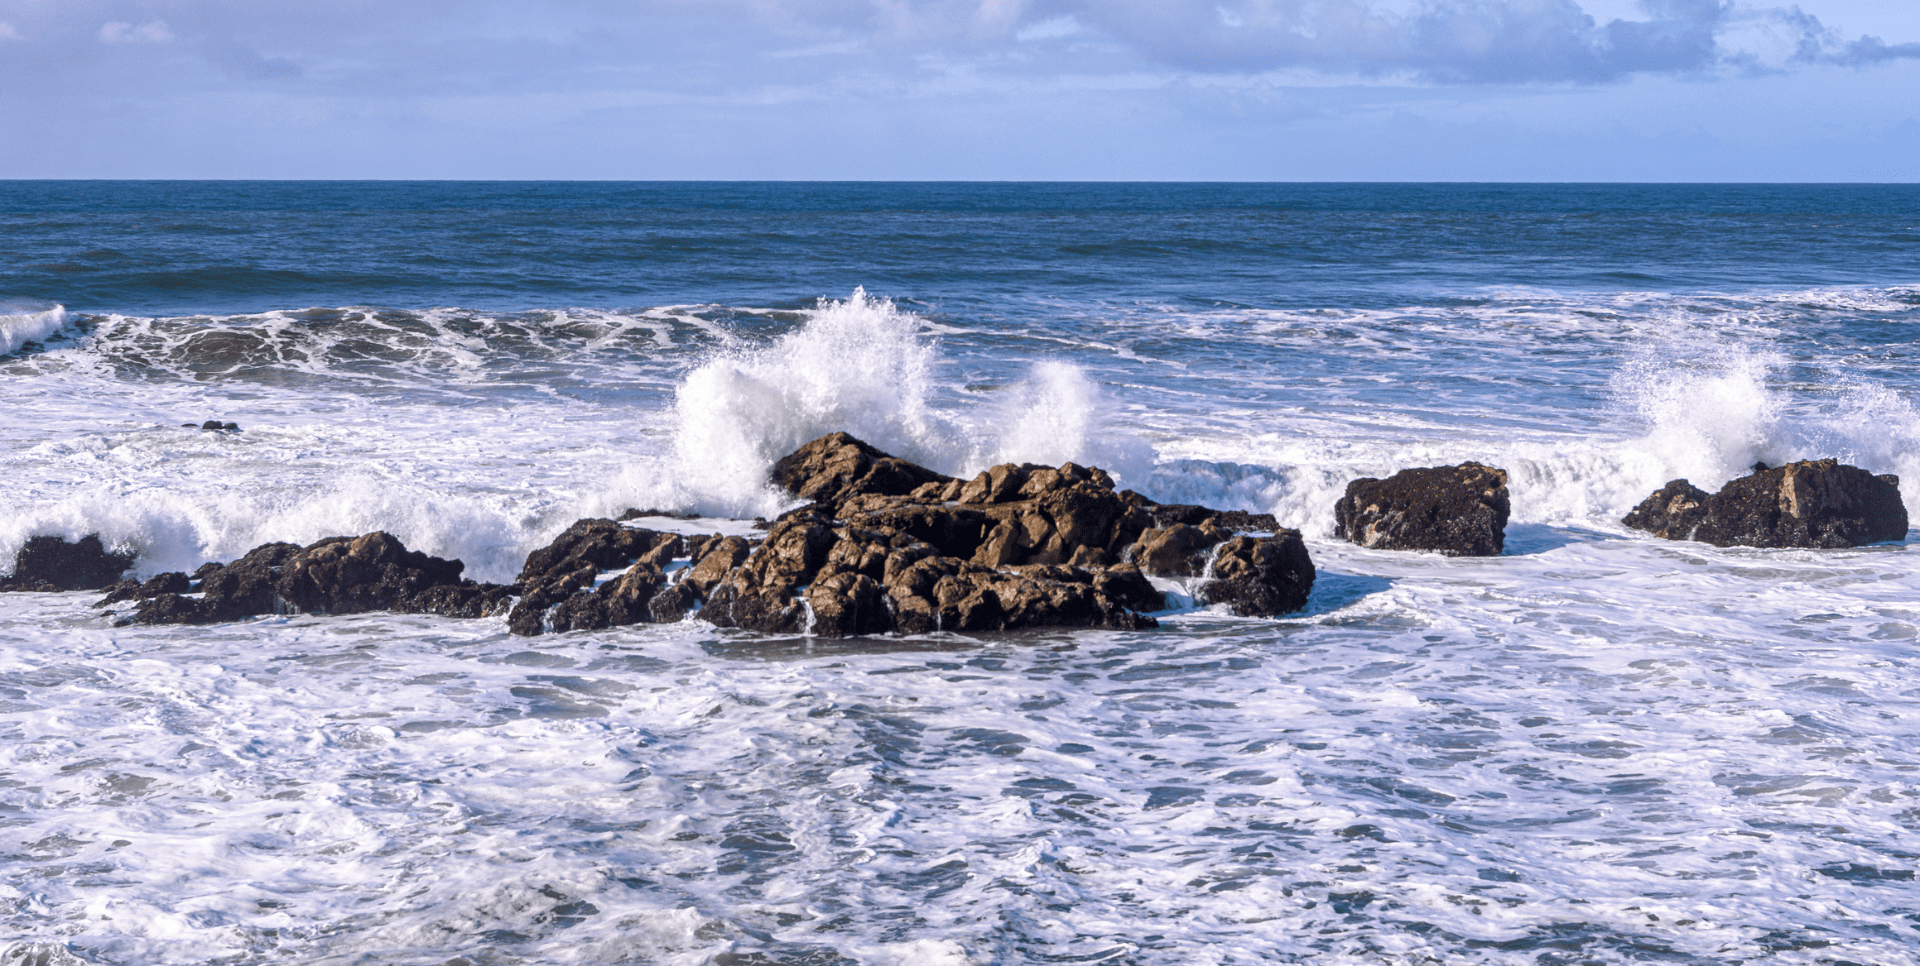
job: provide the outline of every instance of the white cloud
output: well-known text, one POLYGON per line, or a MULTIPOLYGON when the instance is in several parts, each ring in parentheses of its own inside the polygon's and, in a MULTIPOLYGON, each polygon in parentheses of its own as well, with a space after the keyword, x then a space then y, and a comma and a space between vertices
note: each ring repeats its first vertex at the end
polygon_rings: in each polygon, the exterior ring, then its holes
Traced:
POLYGON ((21 36, 11 24, 0 20, 0 40, 13 40, 22 39, 21 36))
POLYGON ((128 22, 116 21, 103 24, 98 33, 98 38, 102 43, 117 44, 142 43, 166 43, 173 40, 174 36, 167 24, 163 21, 155 19, 137 26, 128 22))

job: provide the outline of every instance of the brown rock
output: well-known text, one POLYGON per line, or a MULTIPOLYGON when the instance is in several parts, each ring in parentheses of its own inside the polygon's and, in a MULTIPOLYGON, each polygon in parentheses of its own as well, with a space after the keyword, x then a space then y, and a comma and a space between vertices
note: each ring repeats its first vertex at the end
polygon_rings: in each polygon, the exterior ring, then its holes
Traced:
POLYGON ((1203 571, 1208 551, 1226 537, 1225 532, 1209 530, 1177 522, 1169 527, 1147 530, 1132 546, 1130 559, 1146 574, 1158 576, 1198 577, 1203 571))
POLYGON ((808 589, 807 597, 812 619, 807 632, 819 637, 836 638, 885 633, 894 630, 894 622, 885 591, 879 582, 862 573, 848 571, 817 581, 808 589))
POLYGON ((802 499, 832 504, 857 494, 906 495, 929 483, 947 484, 951 478, 889 455, 843 432, 837 432, 812 441, 777 462, 771 474, 772 482, 802 499))
POLYGON ((1729 482, 1719 493, 1708 496, 1682 479, 1670 482, 1629 513, 1622 523, 1670 539, 1692 539, 1718 546, 1840 548, 1905 538, 1910 524, 1895 475, 1880 475, 1830 459, 1793 462, 1773 469, 1758 466, 1750 475, 1729 482))
POLYGON ((1307 604, 1316 573, 1298 530, 1285 530, 1267 537, 1234 536, 1221 544, 1210 569, 1211 580, 1199 586, 1199 597, 1206 604, 1226 604, 1237 616, 1270 617, 1302 610, 1307 604))
POLYGON ((1504 529, 1510 513, 1506 471, 1469 461, 1454 467, 1405 469, 1386 480, 1366 478, 1351 481, 1336 507, 1336 535, 1360 545, 1376 549, 1434 551, 1450 556, 1497 556, 1504 550, 1504 529))

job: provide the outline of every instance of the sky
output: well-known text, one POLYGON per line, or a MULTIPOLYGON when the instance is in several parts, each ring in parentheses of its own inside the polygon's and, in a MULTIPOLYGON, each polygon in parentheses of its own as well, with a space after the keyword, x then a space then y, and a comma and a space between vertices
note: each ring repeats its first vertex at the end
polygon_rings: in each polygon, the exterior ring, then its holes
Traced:
POLYGON ((1812 0, 1798 6, 1724 0, 203 0, 0 0, 0 178, 247 178, 1448 181, 1920 181, 1920 1, 1812 0))

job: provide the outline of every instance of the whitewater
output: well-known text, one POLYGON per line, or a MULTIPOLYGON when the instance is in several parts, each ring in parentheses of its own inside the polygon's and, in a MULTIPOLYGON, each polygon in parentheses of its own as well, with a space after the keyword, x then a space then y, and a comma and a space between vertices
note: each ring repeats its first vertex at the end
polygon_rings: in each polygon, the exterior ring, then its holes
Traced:
POLYGON ((576 519, 653 508, 705 533, 792 506, 763 481, 775 458, 836 429, 951 475, 1007 461, 1096 465, 1153 499, 1270 513, 1303 533, 1319 575, 1305 612, 1271 621, 1187 608, 1144 632, 1074 631, 829 641, 722 630, 696 621, 518 639, 496 618, 279 616, 208 627, 115 627, 85 593, 0 595, 0 963, 669 964, 1316 963, 1920 963, 1920 567, 1906 541, 1840 551, 1720 549, 1628 531, 1618 518, 1670 478, 1714 489, 1754 464, 1827 456, 1901 478, 1909 513, 1920 513, 1920 372, 1913 365, 1920 290, 1909 277, 1782 284, 1569 284, 1522 273, 1251 299, 1223 260, 1219 298, 1193 298, 1204 272, 1102 296, 1104 280, 1052 292, 859 280, 819 298, 668 302, 621 308, 326 304, 221 311, 151 311, 22 299, 0 306, 0 568, 31 535, 100 536, 146 576, 236 557, 258 544, 382 530, 497 582, 576 519), (1470 459, 1508 469, 1513 510, 1505 556, 1473 559, 1363 549, 1333 538, 1333 504, 1351 479, 1470 459))

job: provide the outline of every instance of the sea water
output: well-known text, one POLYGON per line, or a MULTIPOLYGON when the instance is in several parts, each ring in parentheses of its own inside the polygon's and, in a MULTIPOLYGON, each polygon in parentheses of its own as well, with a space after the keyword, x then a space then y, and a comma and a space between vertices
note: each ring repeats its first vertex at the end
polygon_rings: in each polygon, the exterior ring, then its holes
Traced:
POLYGON ((1008 461, 1097 464, 1152 498, 1266 512, 1303 532, 1319 574, 1308 609, 1275 621, 1186 608, 1156 629, 823 641, 677 624, 517 639, 502 621, 388 615, 271 617, 208 627, 117 627, 88 594, 0 594, 0 962, 123 964, 1920 963, 1920 564, 1905 542, 1838 551, 1719 549, 1625 530, 1618 518, 1670 478, 1714 489, 1756 463, 1829 456, 1903 479, 1909 512, 1920 510, 1920 187, 1877 186, 163 183, 2 182, 0 194, 0 568, 29 536, 99 534, 147 575, 235 557, 258 544, 382 530, 497 582, 575 519, 642 507, 703 515, 712 530, 789 506, 763 479, 774 458, 835 429, 953 475, 1008 461), (1365 550, 1333 538, 1331 506, 1351 479, 1469 459, 1508 469, 1513 507, 1505 556, 1473 559, 1365 550))

